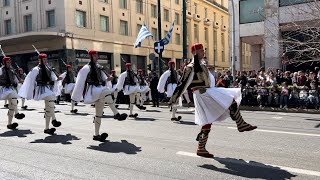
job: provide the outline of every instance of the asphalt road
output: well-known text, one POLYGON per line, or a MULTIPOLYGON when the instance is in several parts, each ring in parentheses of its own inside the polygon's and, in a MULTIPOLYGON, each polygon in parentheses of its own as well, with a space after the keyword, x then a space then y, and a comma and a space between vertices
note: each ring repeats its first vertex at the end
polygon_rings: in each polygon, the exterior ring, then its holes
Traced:
MULTIPOLYGON (((93 117, 94 109, 89 106, 78 106, 80 114, 76 115, 70 115, 70 105, 57 105, 56 110, 61 112, 56 114, 58 120, 62 121, 62 126, 57 129, 56 135, 50 136, 43 133, 44 124, 43 111, 43 102, 27 101, 27 104, 31 110, 23 111, 26 115, 25 119, 17 121, 20 129, 11 132, 6 129, 7 117, 7 109, 0 109, 0 179, 129 179, 212 179, 312 179, 320 179, 320 115, 258 112, 243 112, 244 119, 253 124, 258 125, 259 129, 253 132, 245 133, 239 133, 235 128, 235 123, 229 119, 223 122, 214 124, 210 134, 207 149, 215 155, 215 159, 204 159, 194 155, 197 145, 195 138, 200 128, 193 123, 194 115, 187 112, 180 114, 184 117, 180 123, 174 123, 170 121, 169 109, 165 107, 157 108, 147 107, 147 111, 139 111, 139 118, 120 122, 110 118, 111 111, 107 106, 100 131, 109 133, 108 141, 102 143, 91 140, 94 130, 93 117)), ((120 112, 128 112, 122 104, 120 112)))

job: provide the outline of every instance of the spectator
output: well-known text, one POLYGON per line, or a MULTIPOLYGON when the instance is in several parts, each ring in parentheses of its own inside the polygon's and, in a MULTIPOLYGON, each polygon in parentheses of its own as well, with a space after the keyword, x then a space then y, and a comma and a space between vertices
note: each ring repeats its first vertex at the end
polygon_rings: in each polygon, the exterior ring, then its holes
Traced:
POLYGON ((223 76, 220 76, 216 84, 216 87, 225 87, 225 81, 223 76))
POLYGON ((292 84, 292 78, 290 76, 290 72, 286 71, 284 74, 284 77, 282 79, 280 84, 282 84, 284 82, 289 86, 293 85, 292 84))
POLYGON ((282 83, 281 93, 280 102, 280 108, 284 107, 286 110, 288 106, 288 103, 289 91, 287 86, 286 83, 282 83))
POLYGON ((242 71, 241 74, 240 78, 239 76, 238 79, 239 85, 240 83, 242 87, 245 87, 247 83, 247 78, 244 71, 242 71))
POLYGON ((305 76, 305 72, 304 71, 300 71, 300 73, 298 79, 297 85, 300 86, 305 86, 306 85, 307 77, 305 76))
POLYGON ((279 97, 280 93, 278 89, 278 87, 275 83, 269 91, 268 101, 268 105, 270 105, 270 106, 274 104, 274 105, 278 105, 279 103, 279 97))
POLYGON ((308 104, 314 107, 316 108, 314 109, 318 109, 319 102, 318 89, 315 82, 314 81, 310 83, 310 86, 308 100, 308 104))
POLYGON ((291 92, 289 97, 289 101, 293 106, 294 107, 298 107, 300 102, 299 101, 299 93, 296 86, 294 86, 292 92, 291 92))
POLYGON ((158 86, 159 79, 156 72, 153 72, 151 76, 150 86, 152 99, 153 105, 153 107, 159 107, 159 93, 157 89, 157 84, 158 86))
POLYGON ((308 100, 308 93, 306 89, 306 87, 302 87, 304 88, 300 89, 299 96, 299 102, 300 108, 306 108, 306 107, 308 100))
POLYGON ((267 85, 270 86, 276 84, 277 84, 276 78, 275 78, 273 73, 271 71, 269 75, 267 78, 267 85))
POLYGON ((294 72, 293 74, 292 81, 293 85, 297 85, 298 83, 298 76, 299 76, 298 72, 294 72))
POLYGON ((265 107, 263 106, 267 105, 268 95, 268 89, 266 88, 266 84, 263 82, 262 82, 260 87, 258 87, 257 94, 258 92, 257 100, 260 107, 265 107))

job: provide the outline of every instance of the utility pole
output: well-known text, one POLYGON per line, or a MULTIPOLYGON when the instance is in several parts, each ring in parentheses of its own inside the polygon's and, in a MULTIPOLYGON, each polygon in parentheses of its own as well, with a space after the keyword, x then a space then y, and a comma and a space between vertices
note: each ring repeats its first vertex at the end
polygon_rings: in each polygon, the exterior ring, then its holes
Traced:
POLYGON ((186 0, 183 0, 183 13, 182 11, 183 17, 183 23, 182 21, 183 25, 183 60, 186 59, 187 59, 187 31, 186 12, 187 14, 186 10, 187 12, 186 0))
POLYGON ((231 65, 232 73, 233 78, 235 74, 235 62, 236 58, 235 53, 235 11, 234 2, 235 1, 231 0, 232 12, 232 54, 231 52, 232 56, 231 59, 232 63, 231 61, 232 67, 231 65))
MULTIPOLYGON (((161 30, 162 32, 161 23, 161 5, 160 0, 156 1, 159 3, 157 3, 158 9, 158 38, 159 36, 158 40, 160 41, 161 39, 161 30)), ((160 77, 162 73, 162 53, 160 53, 159 56, 158 60, 159 76, 160 77)))

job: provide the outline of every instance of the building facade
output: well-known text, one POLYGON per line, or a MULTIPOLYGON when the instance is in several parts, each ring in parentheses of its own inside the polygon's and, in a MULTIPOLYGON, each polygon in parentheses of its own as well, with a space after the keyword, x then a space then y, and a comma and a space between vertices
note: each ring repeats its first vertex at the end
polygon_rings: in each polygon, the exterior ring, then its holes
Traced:
MULTIPOLYGON (((1 0, 0 5, 0 43, 7 55, 11 56, 18 65, 27 71, 37 64, 37 55, 32 46, 33 45, 40 51, 48 54, 50 64, 62 71, 65 63, 70 63, 79 68, 90 61, 86 49, 96 49, 99 53, 100 63, 109 70, 114 69, 119 73, 125 70, 124 62, 132 62, 134 70, 140 68, 146 71, 149 64, 157 66, 157 60, 151 61, 150 54, 154 53, 153 46, 154 42, 158 40, 158 19, 157 0, 61 0, 1 0), (146 24, 150 32, 154 35, 154 39, 149 38, 144 41, 141 48, 134 48, 133 46, 142 24, 146 24)), ((228 14, 227 10, 221 2, 200 0, 189 0, 188 5, 188 44, 199 42, 206 44, 207 54, 210 63, 223 67, 228 67, 228 46, 227 36, 228 14), (218 35, 213 35, 215 30, 218 35)), ((170 42, 165 48, 162 62, 166 64, 169 59, 175 58, 179 67, 181 63, 182 53, 182 0, 161 0, 162 39, 174 20, 175 24, 170 42)))
MULTIPOLYGON (((235 19, 234 28, 232 18, 230 22, 230 33, 235 29, 235 53, 236 61, 235 66, 236 70, 251 69, 256 70, 260 69, 260 67, 280 69, 285 69, 289 60, 295 58, 299 59, 308 58, 303 54, 297 57, 296 54, 290 53, 290 51, 302 51, 306 54, 311 52, 304 52, 307 46, 303 47, 292 43, 297 42, 303 44, 312 29, 319 27, 320 3, 312 0, 234 0, 234 5, 229 4, 229 10, 231 17, 234 14, 235 19), (250 65, 245 65, 244 54, 243 43, 250 44, 250 65), (233 6, 235 11, 233 12, 233 6)), ((229 42, 233 41, 231 37, 229 42)))

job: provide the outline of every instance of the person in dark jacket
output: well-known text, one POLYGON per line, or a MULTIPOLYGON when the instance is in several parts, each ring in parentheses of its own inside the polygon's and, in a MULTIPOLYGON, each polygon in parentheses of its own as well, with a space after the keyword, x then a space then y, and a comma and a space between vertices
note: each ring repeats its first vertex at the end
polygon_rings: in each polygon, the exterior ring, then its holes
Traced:
POLYGON ((159 81, 159 79, 156 72, 154 72, 151 74, 151 78, 150 85, 151 93, 153 105, 152 107, 159 107, 159 93, 157 88, 159 81))

